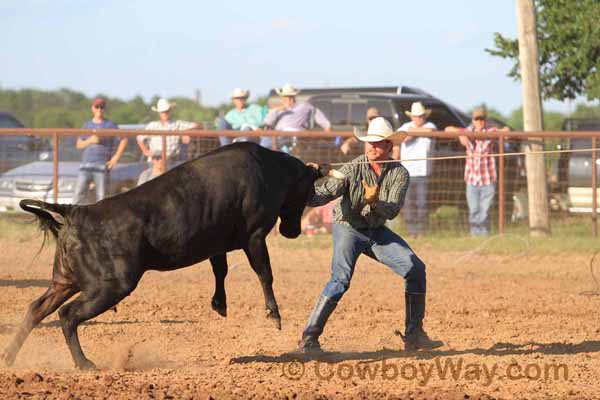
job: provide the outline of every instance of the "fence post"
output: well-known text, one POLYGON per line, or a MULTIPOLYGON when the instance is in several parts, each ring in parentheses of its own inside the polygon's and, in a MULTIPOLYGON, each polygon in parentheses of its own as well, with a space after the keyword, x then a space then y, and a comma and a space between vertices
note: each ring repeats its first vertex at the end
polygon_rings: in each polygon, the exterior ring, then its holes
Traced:
POLYGON ((504 152, 504 134, 500 131, 499 146, 499 166, 498 189, 498 208, 499 212, 498 219, 498 231, 501 236, 504 232, 505 216, 505 202, 504 179, 505 175, 504 171, 505 167, 504 152))
MULTIPOLYGON (((167 156, 167 137, 163 134, 161 137, 161 164, 162 173, 166 173, 168 166, 167 161, 168 163, 167 156)), ((153 154, 151 154, 152 158, 153 154)))
POLYGON ((56 204, 58 201, 58 164, 59 160, 58 159, 59 155, 58 148, 59 142, 58 138, 58 134, 55 132, 53 135, 53 178, 52 182, 53 188, 53 202, 56 204))
POLYGON ((596 142, 596 137, 593 137, 592 140, 592 198, 592 222, 593 236, 596 237, 598 236, 597 218, 597 167, 596 163, 597 157, 596 142))

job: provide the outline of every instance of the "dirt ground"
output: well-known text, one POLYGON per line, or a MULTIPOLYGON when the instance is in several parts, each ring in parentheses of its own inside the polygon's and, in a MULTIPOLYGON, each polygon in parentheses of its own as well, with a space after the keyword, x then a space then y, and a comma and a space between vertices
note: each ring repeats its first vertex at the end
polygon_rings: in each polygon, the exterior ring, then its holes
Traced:
MULTIPOLYGON (((306 359, 292 354, 314 302, 328 278, 331 249, 318 238, 305 238, 292 242, 273 238, 270 248, 275 280, 274 286, 284 323, 280 332, 265 318, 262 292, 258 280, 241 252, 229 254, 230 272, 227 281, 229 316, 224 319, 210 309, 214 280, 208 263, 169 273, 148 272, 132 295, 119 304, 117 313, 110 311, 78 329, 84 350, 101 370, 83 373, 74 368, 55 313, 29 336, 13 367, 0 367, 0 398, 195 398, 400 398, 405 399, 528 398, 600 398, 600 311, 600 296, 585 296, 580 293, 593 288, 588 255, 566 254, 559 256, 489 256, 435 251, 426 241, 415 242, 413 247, 428 265, 428 308, 426 328, 431 337, 445 341, 447 345, 432 353, 405 353, 394 330, 403 327, 404 313, 403 279, 366 257, 360 258, 352 285, 329 322, 321 343, 328 353, 318 359, 306 359)), ((40 241, 0 240, 0 349, 6 346, 31 301, 45 291, 50 275, 54 245, 49 246, 31 266, 40 241)))

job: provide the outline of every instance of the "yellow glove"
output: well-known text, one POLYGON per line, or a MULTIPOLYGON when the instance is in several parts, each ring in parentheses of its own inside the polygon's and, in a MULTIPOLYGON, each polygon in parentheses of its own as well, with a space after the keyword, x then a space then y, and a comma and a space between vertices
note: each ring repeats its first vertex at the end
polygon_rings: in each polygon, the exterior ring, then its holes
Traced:
POLYGON ((369 186, 365 180, 363 180, 362 183, 364 190, 364 194, 365 200, 367 204, 371 204, 378 201, 379 199, 379 186, 377 185, 373 186, 369 186))

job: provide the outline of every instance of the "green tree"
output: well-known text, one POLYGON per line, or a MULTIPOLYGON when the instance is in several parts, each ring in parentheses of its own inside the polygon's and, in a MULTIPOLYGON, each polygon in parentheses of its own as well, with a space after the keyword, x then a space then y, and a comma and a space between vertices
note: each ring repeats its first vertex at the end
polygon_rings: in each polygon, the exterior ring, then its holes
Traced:
MULTIPOLYGON (((579 95, 586 95, 588 99, 600 99, 600 22, 600 0, 534 0, 537 13, 537 26, 540 72, 540 85, 543 97, 561 100, 575 98, 579 95)), ((500 33, 495 33, 495 48, 485 50, 495 56, 511 59, 514 63, 508 75, 520 80, 518 40, 503 37, 500 33)))

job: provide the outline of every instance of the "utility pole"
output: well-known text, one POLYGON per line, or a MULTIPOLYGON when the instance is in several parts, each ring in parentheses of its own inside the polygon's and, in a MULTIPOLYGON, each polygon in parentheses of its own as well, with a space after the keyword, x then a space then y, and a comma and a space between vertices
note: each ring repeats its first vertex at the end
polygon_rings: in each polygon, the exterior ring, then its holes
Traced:
MULTIPOLYGON (((522 86, 524 131, 538 132, 543 130, 542 108, 539 84, 539 68, 536 23, 534 0, 517 0, 518 37, 520 70, 522 86)), ((550 236, 550 230, 546 175, 543 154, 526 154, 526 163, 528 195, 530 235, 535 236, 550 236)), ((526 146, 526 153, 543 150, 543 138, 536 138, 530 137, 526 146)))

